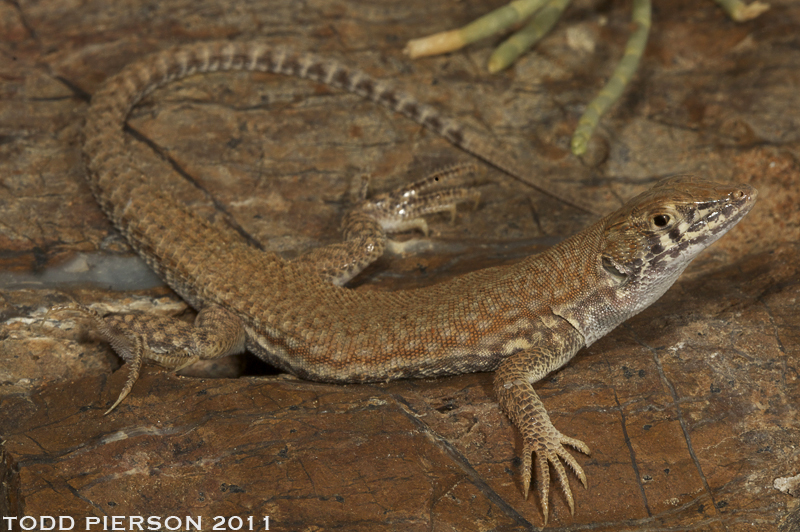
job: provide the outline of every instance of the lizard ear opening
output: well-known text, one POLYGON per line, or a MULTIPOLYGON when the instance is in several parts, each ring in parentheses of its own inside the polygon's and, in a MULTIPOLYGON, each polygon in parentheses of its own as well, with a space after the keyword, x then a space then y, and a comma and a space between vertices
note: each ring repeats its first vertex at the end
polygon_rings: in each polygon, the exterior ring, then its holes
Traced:
POLYGON ((628 279, 628 275, 617 266, 612 259, 604 255, 601 260, 602 266, 605 271, 619 284, 623 283, 628 279))

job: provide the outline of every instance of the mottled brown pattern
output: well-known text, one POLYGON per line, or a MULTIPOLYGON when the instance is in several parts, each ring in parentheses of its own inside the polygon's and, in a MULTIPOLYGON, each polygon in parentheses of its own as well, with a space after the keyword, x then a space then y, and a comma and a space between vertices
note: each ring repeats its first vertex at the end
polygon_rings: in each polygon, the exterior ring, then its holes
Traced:
MULTIPOLYGON (((329 382, 364 382, 496 370, 495 387, 502 406, 522 432, 524 444, 524 491, 528 489, 532 454, 536 455, 543 514, 548 519, 549 466, 553 467, 572 510, 573 501, 561 459, 584 481, 582 469, 563 447, 564 443, 588 453, 584 443, 562 435, 554 428, 531 384, 568 362, 582 346, 590 344, 661 296, 697 254, 732 227, 754 204, 756 191, 748 185, 726 186, 684 176, 665 180, 613 213, 546 252, 510 266, 477 271, 426 289, 386 293, 350 291, 327 282, 319 273, 329 268, 310 261, 293 264, 239 242, 228 243, 216 229, 162 192, 161 177, 143 175, 124 150, 123 124, 132 106, 155 87, 190 73, 234 69, 264 70, 307 77, 347 89, 411 115, 466 150, 505 169, 507 160, 474 134, 419 103, 356 71, 348 72, 334 64, 253 43, 211 43, 174 49, 137 63, 111 79, 94 97, 87 120, 84 151, 91 188, 103 209, 141 255, 175 291, 201 311, 191 334, 176 329, 175 352, 162 353, 164 324, 142 320, 109 338, 113 346, 133 343, 126 357, 137 369, 143 358, 211 358, 240 350, 243 328, 247 347, 263 359, 300 377, 329 382), (203 337, 203 342, 187 342, 186 333, 203 337)), ((364 229, 367 241, 381 240, 377 225, 357 215, 351 239, 364 229)))

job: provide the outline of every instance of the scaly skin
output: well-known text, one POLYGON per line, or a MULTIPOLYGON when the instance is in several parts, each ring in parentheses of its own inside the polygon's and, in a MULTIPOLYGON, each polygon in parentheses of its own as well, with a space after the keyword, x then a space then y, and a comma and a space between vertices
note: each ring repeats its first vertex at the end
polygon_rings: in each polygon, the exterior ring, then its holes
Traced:
POLYGON ((130 109, 146 94, 166 82, 198 72, 233 69, 264 70, 310 78, 350 90, 411 117, 466 150, 512 173, 520 170, 472 132, 385 85, 326 61, 253 43, 209 43, 174 49, 135 64, 109 80, 93 99, 86 122, 84 152, 90 186, 99 204, 136 250, 173 289, 200 312, 193 327, 171 321, 92 316, 99 330, 131 367, 130 378, 112 409, 129 393, 145 357, 174 367, 247 349, 277 367, 305 379, 341 383, 371 382, 495 370, 495 389, 499 402, 523 435, 523 491, 527 497, 534 454, 545 524, 549 513, 549 474, 551 466, 573 512, 574 503, 562 459, 586 485, 584 472, 563 444, 588 454, 587 445, 556 431, 531 384, 567 363, 576 353, 658 299, 698 253, 735 225, 753 206, 757 192, 748 185, 727 186, 685 176, 665 180, 613 213, 556 246, 514 265, 477 271, 425 289, 385 293, 352 291, 329 282, 344 282, 380 254, 388 229, 424 225, 418 217, 434 210, 448 210, 471 195, 458 188, 431 193, 430 180, 364 204, 347 220, 345 245, 322 249, 294 264, 239 242, 227 243, 224 234, 162 192, 162 176, 143 176, 125 150, 123 126, 130 109), (336 270, 342 254, 354 257, 336 270))

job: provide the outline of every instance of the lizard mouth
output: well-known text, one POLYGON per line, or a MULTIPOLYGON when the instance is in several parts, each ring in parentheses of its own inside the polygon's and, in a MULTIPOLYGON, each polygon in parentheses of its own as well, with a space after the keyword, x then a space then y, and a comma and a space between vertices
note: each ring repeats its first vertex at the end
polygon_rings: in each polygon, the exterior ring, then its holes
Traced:
POLYGON ((687 235, 696 234, 700 237, 704 236, 711 237, 714 241, 733 227, 748 213, 755 203, 758 191, 750 185, 743 185, 737 190, 729 194, 725 200, 720 201, 721 205, 712 206, 707 213, 688 228, 687 235))

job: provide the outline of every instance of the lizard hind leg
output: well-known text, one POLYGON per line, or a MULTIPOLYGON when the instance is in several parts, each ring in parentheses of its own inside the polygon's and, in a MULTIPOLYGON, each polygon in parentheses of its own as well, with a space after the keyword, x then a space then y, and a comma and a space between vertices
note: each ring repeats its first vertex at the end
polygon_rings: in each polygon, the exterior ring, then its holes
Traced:
POLYGON ((147 344, 146 331, 150 331, 151 336, 164 328, 164 318, 159 318, 130 314, 116 315, 118 314, 102 315, 94 310, 77 303, 55 307, 47 313, 54 314, 72 313, 88 319, 91 324, 91 328, 104 340, 109 343, 112 348, 124 361, 128 371, 127 379, 117 399, 103 415, 109 414, 113 410, 128 396, 139 377, 144 358, 159 358, 156 356, 149 356, 151 350, 147 344))
MULTIPOLYGON (((438 171, 421 180, 375 196, 361 201, 344 218, 342 224, 343 242, 315 249, 293 260, 293 264, 310 269, 327 281, 340 287, 352 279, 383 254, 389 242, 386 234, 414 230, 418 230, 427 236, 429 232, 424 216, 440 212, 449 212, 454 221, 458 204, 468 202, 477 203, 480 197, 479 193, 471 188, 463 185, 465 174, 476 174, 477 168, 473 163, 451 166, 438 171), (462 184, 454 186, 458 181, 462 184)), ((361 196, 367 196, 365 187, 361 196)))
POLYGON ((240 319, 230 311, 216 305, 209 305, 199 312, 193 325, 171 317, 124 315, 104 318, 104 325, 97 329, 129 366, 128 378, 117 400, 104 414, 110 413, 130 392, 139 375, 144 359, 150 359, 177 372, 201 360, 208 360, 243 352, 245 348, 246 333, 240 319))
POLYGON ((245 332, 240 319, 230 311, 215 305, 210 305, 201 310, 193 325, 175 318, 140 314, 111 314, 102 316, 93 310, 78 304, 52 308, 51 313, 72 312, 90 319, 93 329, 126 363, 128 374, 126 381, 117 399, 105 413, 110 413, 128 396, 139 376, 144 359, 149 359, 176 372, 200 360, 206 360, 243 352, 245 343, 245 332))

